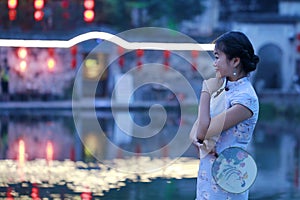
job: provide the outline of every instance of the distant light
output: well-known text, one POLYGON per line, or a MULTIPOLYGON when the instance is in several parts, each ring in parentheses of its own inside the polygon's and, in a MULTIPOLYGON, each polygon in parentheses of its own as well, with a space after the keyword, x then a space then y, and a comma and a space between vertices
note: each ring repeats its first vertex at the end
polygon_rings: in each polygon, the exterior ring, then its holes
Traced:
POLYGON ((54 155, 53 151, 54 153, 53 147, 53 143, 51 141, 47 141, 46 152, 46 157, 47 161, 52 161, 53 159, 53 153, 54 155))
POLYGON ((27 55, 27 49, 23 47, 22 47, 20 48, 19 48, 17 53, 19 58, 21 59, 25 59, 27 55))
POLYGON ((20 63, 20 71, 23 72, 27 69, 27 62, 24 60, 23 59, 20 63))
POLYGON ((7 4, 8 2, 8 8, 11 9, 16 9, 18 2, 17 0, 8 0, 7 4))
POLYGON ((41 21, 42 20, 44 16, 44 12, 40 10, 38 10, 34 12, 34 19, 37 21, 41 21))
POLYGON ((49 58, 47 61, 47 65, 49 70, 52 71, 53 71, 54 68, 56 63, 54 58, 49 58))
POLYGON ((40 10, 44 8, 44 0, 35 0, 34 3, 34 7, 36 10, 40 10))
POLYGON ((25 143, 23 139, 20 139, 19 142, 19 159, 18 159, 20 164, 23 165, 25 162, 25 143))
POLYGON ((84 3, 84 8, 89 10, 94 9, 95 4, 94 0, 85 0, 84 3))
POLYGON ((84 13, 84 21, 88 22, 92 22, 94 19, 95 14, 93 10, 85 10, 84 13))

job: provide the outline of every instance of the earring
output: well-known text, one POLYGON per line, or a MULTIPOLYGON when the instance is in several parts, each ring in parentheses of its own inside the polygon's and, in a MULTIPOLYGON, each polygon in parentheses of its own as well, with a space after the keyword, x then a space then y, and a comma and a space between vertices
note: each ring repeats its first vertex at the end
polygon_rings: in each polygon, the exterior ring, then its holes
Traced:
POLYGON ((237 69, 234 69, 233 74, 233 76, 236 76, 237 75, 236 70, 237 69))

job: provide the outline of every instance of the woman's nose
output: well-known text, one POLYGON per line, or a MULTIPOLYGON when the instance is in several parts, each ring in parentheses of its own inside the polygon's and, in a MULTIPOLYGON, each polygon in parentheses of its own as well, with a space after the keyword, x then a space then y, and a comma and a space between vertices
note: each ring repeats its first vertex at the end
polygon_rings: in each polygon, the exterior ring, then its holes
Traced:
POLYGON ((214 67, 216 67, 216 61, 214 61, 213 64, 214 67))

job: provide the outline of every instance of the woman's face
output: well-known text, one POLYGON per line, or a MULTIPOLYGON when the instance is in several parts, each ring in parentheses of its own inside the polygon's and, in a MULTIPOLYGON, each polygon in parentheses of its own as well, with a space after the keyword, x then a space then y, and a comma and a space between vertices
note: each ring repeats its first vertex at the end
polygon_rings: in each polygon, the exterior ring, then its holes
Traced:
POLYGON ((221 78, 225 77, 229 77, 232 76, 234 67, 233 66, 233 62, 227 59, 226 54, 223 52, 217 49, 215 49, 214 52, 215 59, 213 64, 215 68, 216 73, 216 77, 221 78))

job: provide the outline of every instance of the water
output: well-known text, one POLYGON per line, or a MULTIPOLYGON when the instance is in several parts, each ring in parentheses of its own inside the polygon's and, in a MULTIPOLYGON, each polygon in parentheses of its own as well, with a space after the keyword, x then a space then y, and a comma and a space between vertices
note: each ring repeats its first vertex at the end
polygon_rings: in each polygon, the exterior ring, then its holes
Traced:
MULTIPOLYGON (((139 126, 134 126, 122 110, 115 115, 109 112, 97 112, 97 123, 100 124, 101 130, 92 121, 95 116, 87 111, 75 119, 77 130, 70 111, 51 112, 31 111, 8 113, 2 113, 0 117, 1 121, 0 128, 1 132, 0 153, 0 197, 29 199, 129 199, 194 199, 198 164, 196 148, 190 145, 187 146, 188 130, 194 119, 194 115, 180 117, 180 111, 169 110, 166 117, 158 112, 150 114, 140 111, 131 112, 130 119, 139 126), (124 129, 130 130, 130 134, 126 134, 124 129), (119 126, 116 126, 115 120, 119 121, 119 126), (147 125, 147 131, 142 127, 147 125)), ((248 149, 255 159, 259 170, 256 181, 250 191, 250 199, 260 200, 292 200, 300 198, 299 173, 299 152, 300 140, 299 133, 300 127, 298 119, 273 117, 272 119, 260 119, 255 130, 254 138, 248 149)))

